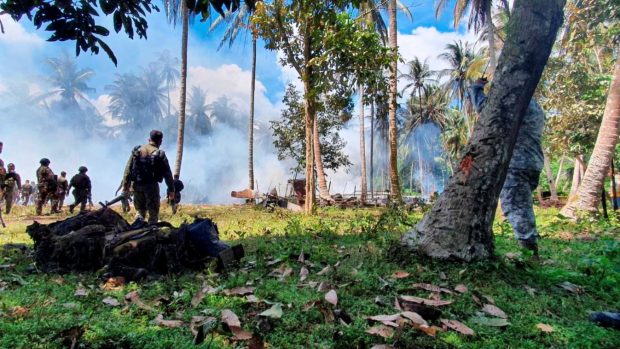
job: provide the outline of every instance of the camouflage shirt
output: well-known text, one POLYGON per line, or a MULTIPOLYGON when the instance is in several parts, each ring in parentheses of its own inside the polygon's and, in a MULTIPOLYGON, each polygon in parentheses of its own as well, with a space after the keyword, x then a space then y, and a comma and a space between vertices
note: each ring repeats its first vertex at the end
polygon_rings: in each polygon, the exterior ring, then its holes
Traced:
POLYGON ((58 194, 65 194, 68 188, 69 184, 66 178, 66 177, 59 176, 57 180, 58 186, 57 190, 58 194))
MULTIPOLYGON (((542 149, 542 136, 545 120, 544 112, 536 101, 533 98, 530 102, 520 126, 518 135, 509 167, 510 169, 529 170, 541 171, 544 163, 544 157, 542 149)), ((480 113, 483 108, 487 98, 483 91, 484 85, 475 83, 470 86, 472 102, 477 112, 480 113)))
POLYGON ((54 173, 49 167, 41 165, 38 169, 37 168, 36 175, 39 187, 48 187, 50 183, 54 181, 54 173))
POLYGON ((136 160, 136 156, 146 157, 156 154, 158 161, 155 162, 153 172, 155 173, 156 183, 165 180, 169 192, 174 192, 174 186, 172 174, 167 157, 164 151, 159 149, 155 144, 149 143, 136 148, 132 153, 127 163, 123 176, 123 188, 128 189, 132 184, 134 189, 139 191, 144 189, 144 186, 152 185, 154 183, 135 183, 132 178, 132 171, 133 165, 136 160))

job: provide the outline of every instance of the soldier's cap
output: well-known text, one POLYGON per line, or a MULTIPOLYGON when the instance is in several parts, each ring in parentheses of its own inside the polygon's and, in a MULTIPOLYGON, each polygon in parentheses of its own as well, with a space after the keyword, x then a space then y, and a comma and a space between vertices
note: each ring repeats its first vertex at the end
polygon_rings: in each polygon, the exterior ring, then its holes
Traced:
POLYGON ((42 165, 45 165, 46 166, 50 164, 50 160, 46 158, 42 158, 40 161, 41 166, 42 165))
POLYGON ((161 131, 157 130, 152 130, 150 133, 150 139, 153 141, 157 142, 162 140, 163 138, 163 134, 161 131))
POLYGON ((87 172, 89 170, 84 166, 80 166, 78 170, 81 173, 87 172))

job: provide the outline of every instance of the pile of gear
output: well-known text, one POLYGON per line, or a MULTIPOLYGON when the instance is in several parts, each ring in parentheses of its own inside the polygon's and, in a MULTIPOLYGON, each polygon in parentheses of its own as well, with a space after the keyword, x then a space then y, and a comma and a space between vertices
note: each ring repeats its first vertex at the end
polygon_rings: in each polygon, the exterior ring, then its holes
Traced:
POLYGON ((189 269, 200 269, 215 261, 220 269, 230 267, 244 256, 242 245, 232 247, 220 241, 217 225, 209 219, 196 218, 192 224, 184 224, 177 229, 165 221, 151 226, 142 220, 137 220, 131 225, 112 209, 102 209, 86 213, 47 225, 35 223, 27 227, 28 233, 34 241, 35 259, 38 268, 45 272, 102 271, 105 277, 122 276, 129 280, 136 280, 144 277, 182 272, 189 269))

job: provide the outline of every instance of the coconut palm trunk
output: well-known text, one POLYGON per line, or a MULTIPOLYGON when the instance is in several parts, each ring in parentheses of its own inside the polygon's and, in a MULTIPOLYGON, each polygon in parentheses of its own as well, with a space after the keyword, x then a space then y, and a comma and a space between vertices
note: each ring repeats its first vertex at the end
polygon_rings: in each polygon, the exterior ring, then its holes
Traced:
MULTIPOLYGON (((305 213, 312 214, 314 210, 315 193, 314 182, 313 134, 315 119, 315 110, 313 100, 313 94, 311 90, 312 66, 306 64, 304 68, 302 79, 304 88, 304 107, 305 129, 305 160, 306 164, 305 175, 306 182, 305 213)), ((309 62, 311 58, 311 40, 307 27, 303 39, 303 48, 304 62, 309 62)))
POLYGON ((574 218, 577 211, 594 212, 598 211, 598 205, 601 198, 600 194, 603 187, 605 178, 609 169, 609 165, 613 157, 615 147, 617 143, 620 132, 620 59, 616 59, 612 81, 608 93, 605 110, 593 152, 588 164, 585 174, 578 189, 575 197, 570 200, 561 211, 562 215, 574 218))
POLYGON ((361 172, 361 193, 360 200, 362 204, 366 204, 367 196, 367 175, 366 170, 365 136, 364 117, 365 119, 364 110, 364 88, 360 85, 360 150, 361 172))
POLYGON ((419 254, 441 259, 468 261, 489 258, 494 254, 492 227, 496 212, 499 195, 504 183, 521 123, 551 52, 558 30, 562 24, 564 0, 547 0, 543 2, 527 0, 515 0, 511 23, 512 30, 508 33, 486 104, 474 129, 463 157, 444 191, 418 225, 404 237, 403 241, 419 254))
MULTIPOLYGON (((401 203, 402 200, 399 181, 397 153, 398 141, 398 135, 396 115, 397 103, 397 59, 396 56, 390 65, 388 108, 389 134, 388 133, 389 153, 389 165, 390 191, 391 199, 401 203)), ((397 27, 396 4, 396 0, 388 0, 389 28, 389 46, 396 52, 398 48, 397 43, 397 27)))
POLYGON ((496 53, 495 36, 495 27, 493 22, 492 11, 492 1, 487 1, 486 4, 485 12, 487 31, 487 35, 489 55, 489 60, 488 75, 493 76, 497 63, 496 53))
POLYGON ((252 67, 251 84, 250 107, 250 112, 248 132, 248 160, 249 188, 253 190, 254 188, 254 166, 253 149, 254 127, 255 98, 256 67, 257 51, 257 39, 254 34, 252 37, 252 67))
POLYGON ((183 153, 186 109, 187 72, 187 51, 188 37, 189 15, 189 10, 185 0, 181 0, 181 8, 183 25, 182 34, 181 70, 180 89, 180 98, 177 143, 176 160, 175 159, 174 175, 180 176, 183 153))
POLYGON ((583 164, 584 160, 583 159, 583 155, 577 155, 574 160, 574 165, 573 174, 571 182, 571 188, 569 194, 569 201, 577 195, 577 191, 582 179, 585 172, 583 164))

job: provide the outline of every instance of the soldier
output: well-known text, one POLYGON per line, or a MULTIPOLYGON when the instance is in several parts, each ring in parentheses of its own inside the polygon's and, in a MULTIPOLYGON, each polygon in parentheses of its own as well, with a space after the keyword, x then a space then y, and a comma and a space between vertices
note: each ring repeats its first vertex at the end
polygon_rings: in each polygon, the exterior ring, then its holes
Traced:
POLYGON ((15 172, 15 165, 11 162, 7 167, 8 171, 4 177, 4 180, 2 184, 2 188, 5 204, 5 213, 8 214, 10 213, 15 197, 15 187, 17 186, 18 190, 21 190, 21 179, 18 173, 15 172))
MULTIPOLYGON (((543 167, 542 135, 544 126, 545 118, 543 111, 537 102, 532 99, 520 126, 508 171, 500 196, 502 210, 510 223, 521 247, 533 252, 534 259, 539 259, 537 241, 539 237, 536 227, 536 220, 534 215, 532 193, 538 185, 541 171, 543 167)), ((476 81, 470 88, 474 106, 479 113, 487 100, 483 90, 486 82, 485 78, 476 81)))
MULTIPOLYGON (((127 213, 131 210, 130 206, 130 202, 133 201, 131 197, 131 193, 134 191, 130 188, 129 191, 123 191, 122 193, 123 195, 121 200, 122 212, 127 213)), ((115 193, 115 196, 118 196, 118 192, 122 190, 124 188, 124 184, 122 181, 115 193)))
MULTIPOLYGON (((56 183, 54 179, 54 175, 53 171, 49 168, 50 160, 46 158, 44 158, 39 161, 41 166, 37 169, 36 173, 38 184, 37 183, 38 195, 35 205, 36 205, 36 214, 41 216, 43 206, 51 197, 55 193, 56 187, 56 183)), ((51 207, 51 213, 55 213, 54 207, 51 207)))
POLYGON ((134 205, 139 215, 145 219, 148 211, 148 224, 157 224, 160 205, 160 195, 159 184, 165 179, 170 200, 174 199, 174 185, 171 170, 165 152, 159 149, 163 141, 163 132, 156 130, 150 131, 150 137, 148 143, 134 148, 127 163, 123 177, 124 193, 128 193, 131 186, 133 186, 134 200, 134 205))
POLYGON ((27 206, 29 202, 30 198, 30 197, 33 193, 33 186, 31 185, 29 180, 26 180, 24 185, 22 185, 21 196, 22 206, 27 206))
POLYGON ((82 166, 78 169, 79 173, 72 177, 67 190, 70 190, 72 186, 74 189, 72 193, 75 200, 73 204, 69 205, 69 210, 72 214, 75 208, 79 203, 80 207, 80 212, 84 212, 86 207, 87 201, 92 204, 91 196, 91 192, 92 188, 90 178, 86 175, 87 169, 85 166, 82 166))
POLYGON ((64 201, 65 196, 68 196, 69 194, 68 188, 69 184, 66 177, 66 173, 65 171, 61 171, 60 178, 59 176, 57 180, 56 201, 56 210, 61 211, 62 207, 63 207, 64 201))
POLYGON ((174 198, 168 200, 171 206, 173 214, 176 214, 177 209, 179 204, 181 200, 181 192, 184 188, 184 186, 183 182, 179 179, 179 175, 174 174, 174 178, 173 182, 174 188, 174 192, 172 193, 168 192, 168 197, 172 196, 174 198))

